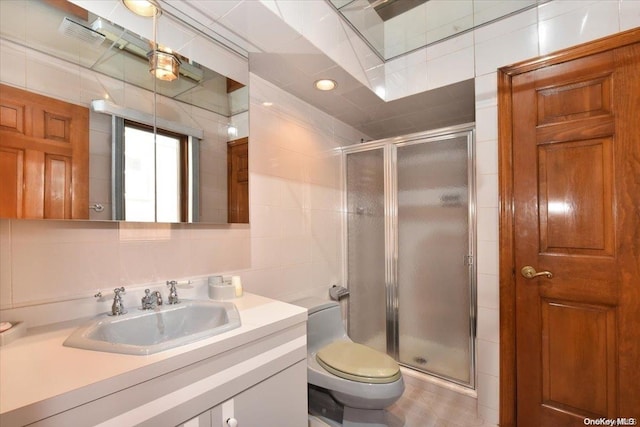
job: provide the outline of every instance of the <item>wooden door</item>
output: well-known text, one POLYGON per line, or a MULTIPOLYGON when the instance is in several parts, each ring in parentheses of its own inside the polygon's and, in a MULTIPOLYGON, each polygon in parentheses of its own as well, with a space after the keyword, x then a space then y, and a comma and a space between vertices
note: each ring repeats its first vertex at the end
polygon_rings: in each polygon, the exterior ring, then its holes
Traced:
POLYGON ((248 161, 248 138, 242 138, 228 143, 228 160, 227 164, 228 174, 228 223, 249 223, 249 216, 248 161))
MULTIPOLYGON (((503 314, 514 319, 515 351, 515 425, 523 427, 585 426, 585 418, 598 419, 640 418, 640 130, 640 31, 635 31, 635 43, 625 34, 622 45, 588 51, 569 59, 532 62, 520 72, 510 68, 510 124, 511 142, 508 171, 502 194, 510 199, 512 217, 503 209, 502 225, 511 243, 512 253, 504 249, 501 274, 505 280, 500 291, 515 297, 512 309, 503 307, 503 314), (539 275, 527 278, 523 269, 533 267, 539 275)), ((510 391, 504 384, 510 382, 508 377, 503 379, 503 393, 510 391)), ((503 416, 503 425, 512 424, 503 416)))
POLYGON ((0 86, 0 218, 11 218, 88 219, 89 112, 87 108, 71 104, 5 85, 0 86))

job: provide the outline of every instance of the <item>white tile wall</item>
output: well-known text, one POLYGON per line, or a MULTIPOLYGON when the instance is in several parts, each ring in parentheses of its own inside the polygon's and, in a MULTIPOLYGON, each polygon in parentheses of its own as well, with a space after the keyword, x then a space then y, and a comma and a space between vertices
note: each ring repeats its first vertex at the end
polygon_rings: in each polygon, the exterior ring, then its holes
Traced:
POLYGON ((3 75, 3 79, 6 83, 14 86, 23 87, 26 85, 26 49, 19 45, 1 40, 0 43, 0 63, 6 65, 6 76, 3 75))
POLYGON ((445 86, 457 82, 469 79, 474 77, 473 67, 474 61, 474 52, 473 47, 468 47, 463 49, 455 51, 449 54, 436 57, 427 61, 427 89, 433 89, 445 86))
POLYGON ((478 42, 477 40, 482 39, 482 32, 492 28, 489 26, 475 31, 476 35, 475 55, 476 67, 476 75, 481 75, 493 72, 499 67, 512 64, 522 60, 538 56, 538 30, 535 24, 518 30, 502 34, 490 39, 478 42))
POLYGON ((582 43, 614 33, 620 30, 619 15, 619 2, 615 1, 555 1, 539 6, 539 32, 540 54, 545 54, 571 46, 582 43))
POLYGON ((640 27, 640 2, 636 0, 620 0, 619 4, 620 10, 619 9, 620 23, 620 30, 626 30, 631 29, 636 27, 640 27))
MULTIPOLYGON (((250 281, 279 276, 277 285, 271 287, 271 295, 289 297, 311 291, 326 295, 329 284, 341 282, 341 176, 340 157, 333 149, 341 145, 344 140, 355 141, 364 136, 254 76, 252 80, 252 109, 250 157, 251 183, 251 216, 252 248, 259 248, 254 257, 264 271, 259 274, 255 269, 250 273, 250 281), (262 102, 268 99, 274 103, 265 107, 262 102)), ((263 284, 255 284, 259 289, 263 289, 263 284)))
POLYGON ((498 275, 482 273, 478 273, 477 278, 477 303, 478 307, 483 307, 489 309, 498 310, 499 306, 499 280, 498 275))

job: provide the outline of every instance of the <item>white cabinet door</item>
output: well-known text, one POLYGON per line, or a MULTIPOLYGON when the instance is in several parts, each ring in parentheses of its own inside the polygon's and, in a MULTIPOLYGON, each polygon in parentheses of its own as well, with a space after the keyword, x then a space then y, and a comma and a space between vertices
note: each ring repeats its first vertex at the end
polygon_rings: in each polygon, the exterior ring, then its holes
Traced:
POLYGON ((307 365, 306 360, 297 363, 273 376, 242 392, 230 400, 215 408, 216 409, 222 408, 219 418, 213 417, 212 427, 228 427, 225 420, 233 416, 237 421, 237 427, 295 427, 306 426, 308 422, 307 407, 307 365))
POLYGON ((195 417, 188 421, 176 427, 212 427, 212 411, 208 410, 196 417, 195 417))

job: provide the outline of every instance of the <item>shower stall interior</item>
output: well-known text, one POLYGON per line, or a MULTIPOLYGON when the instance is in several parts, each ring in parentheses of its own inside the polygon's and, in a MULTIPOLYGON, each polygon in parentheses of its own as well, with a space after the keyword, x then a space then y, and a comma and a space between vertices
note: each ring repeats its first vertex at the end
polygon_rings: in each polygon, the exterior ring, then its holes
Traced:
POLYGON ((350 295, 348 309, 348 330, 352 339, 388 353, 403 365, 471 388, 475 388, 475 292, 474 239, 475 215, 473 125, 460 126, 348 147, 344 149, 346 186, 346 271, 350 295))

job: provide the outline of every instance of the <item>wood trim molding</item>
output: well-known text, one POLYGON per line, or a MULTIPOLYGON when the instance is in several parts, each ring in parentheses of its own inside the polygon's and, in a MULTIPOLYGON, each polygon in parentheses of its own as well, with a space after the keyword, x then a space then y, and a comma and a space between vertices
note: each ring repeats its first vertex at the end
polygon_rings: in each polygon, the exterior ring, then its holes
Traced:
POLYGON ((239 145, 248 143, 248 137, 244 137, 234 140, 228 141, 227 144, 229 147, 239 145))
POLYGON ((527 60, 505 67, 500 68, 498 71, 511 76, 524 73, 545 67, 603 52, 636 43, 640 37, 640 26, 636 28, 622 32, 589 42, 565 49, 543 56, 527 60))
POLYGON ((618 48, 640 42, 640 27, 627 31, 516 64, 498 69, 498 154, 499 168, 499 283, 500 299, 499 303, 500 319, 500 379, 499 426, 504 427, 515 427, 517 422, 516 391, 516 360, 515 327, 516 323, 515 302, 516 294, 515 289, 514 232, 513 162, 512 105, 512 80, 514 76, 557 64, 618 48))
POLYGON ((60 10, 65 13, 69 13, 85 21, 89 20, 88 11, 81 7, 69 2, 68 0, 43 0, 48 4, 60 10))
POLYGON ((498 181, 499 203, 499 278, 500 359, 499 408, 500 426, 515 426, 516 415, 515 408, 516 382, 515 327, 515 280, 513 220, 513 166, 512 131, 511 127, 512 121, 511 76, 502 70, 498 70, 498 158, 499 172, 498 181))

